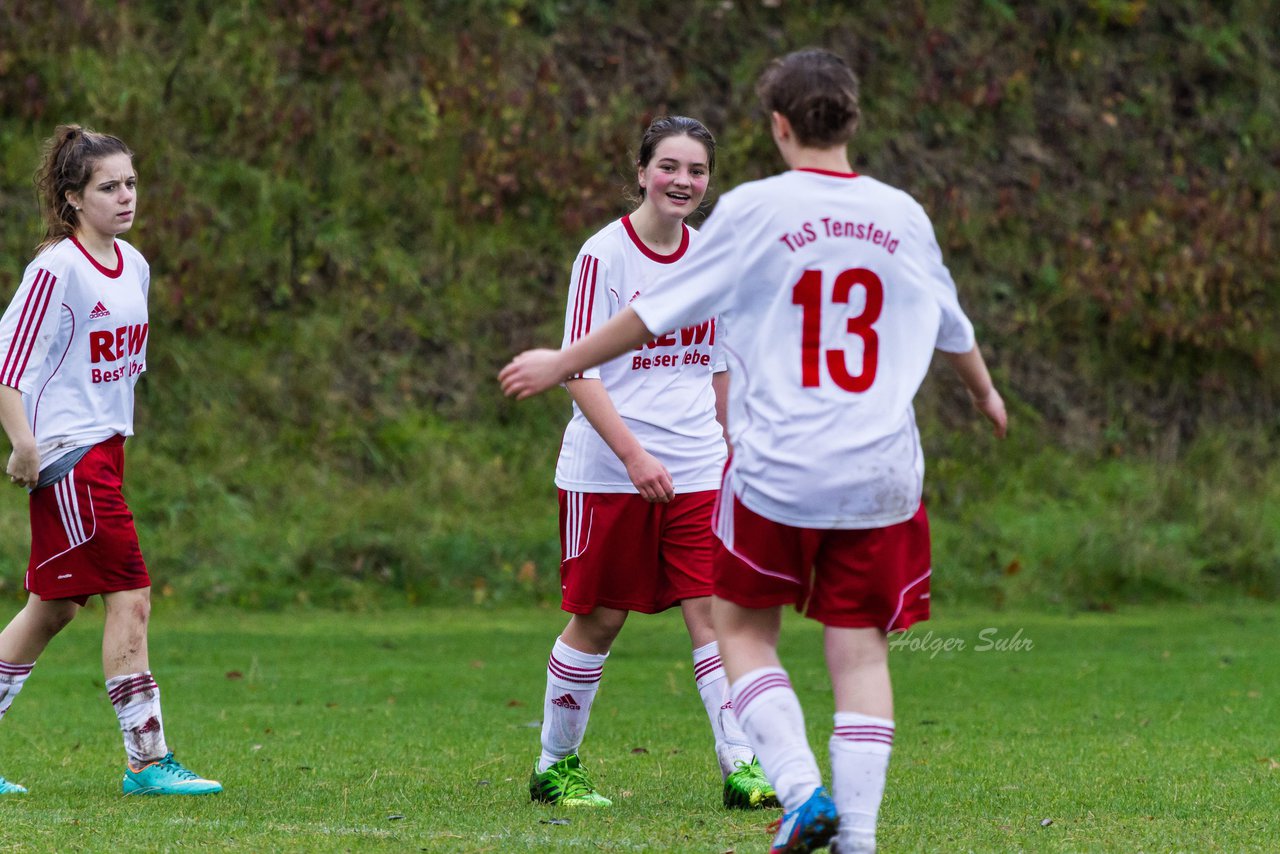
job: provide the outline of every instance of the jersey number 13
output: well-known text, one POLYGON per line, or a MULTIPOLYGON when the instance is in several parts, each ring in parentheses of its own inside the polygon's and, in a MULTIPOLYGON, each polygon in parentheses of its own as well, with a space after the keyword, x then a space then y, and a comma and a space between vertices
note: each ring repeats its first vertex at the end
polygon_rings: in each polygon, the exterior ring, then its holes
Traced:
MULTIPOLYGON (((830 299, 831 303, 848 304, 853 287, 860 286, 865 290, 865 302, 860 313, 847 319, 846 332, 863 340, 862 365, 858 373, 849 373, 845 350, 834 347, 825 351, 828 372, 837 386, 845 391, 857 393, 866 391, 874 382, 878 361, 879 339, 872 326, 879 318, 883 305, 883 288, 881 280, 873 271, 865 268, 845 269, 836 276, 830 299)), ((806 270, 792 288, 792 303, 802 307, 801 363, 803 387, 818 387, 821 383, 821 339, 824 285, 822 270, 806 270)))

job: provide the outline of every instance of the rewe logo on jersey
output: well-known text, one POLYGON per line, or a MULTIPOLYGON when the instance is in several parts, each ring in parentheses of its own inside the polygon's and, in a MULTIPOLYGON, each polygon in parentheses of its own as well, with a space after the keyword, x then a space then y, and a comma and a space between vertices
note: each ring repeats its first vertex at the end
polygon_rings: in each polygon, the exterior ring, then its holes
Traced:
POLYGON ((113 362, 140 353, 145 345, 149 323, 120 326, 115 331, 92 331, 89 337, 91 362, 95 364, 102 362, 113 362))
MULTIPOLYGON (((659 348, 689 347, 703 344, 714 345, 716 337, 716 319, 711 319, 694 326, 684 327, 678 331, 679 338, 677 341, 677 331, 671 331, 635 348, 636 351, 653 350, 659 348)), ((651 356, 634 356, 632 362, 632 370, 648 370, 652 368, 673 367, 680 365, 695 365, 708 366, 711 362, 710 353, 687 349, 682 356, 677 353, 658 354, 651 356)))
POLYGON ((659 336, 644 344, 638 346, 634 349, 639 351, 645 348, 654 349, 661 347, 689 346, 701 344, 705 341, 710 345, 714 344, 716 339, 716 323, 714 318, 693 326, 685 327, 679 330, 679 342, 676 331, 672 331, 659 336))
POLYGON ((92 364, 127 362, 114 368, 91 368, 90 375, 92 383, 112 382, 136 376, 145 370, 145 359, 132 359, 144 351, 149 323, 120 326, 115 331, 103 330, 93 331, 89 333, 90 359, 92 364))
POLYGON ((581 707, 569 692, 551 701, 553 705, 575 711, 579 711, 581 707))
POLYGON ((110 316, 110 312, 100 300, 90 312, 89 319, 98 319, 110 316))

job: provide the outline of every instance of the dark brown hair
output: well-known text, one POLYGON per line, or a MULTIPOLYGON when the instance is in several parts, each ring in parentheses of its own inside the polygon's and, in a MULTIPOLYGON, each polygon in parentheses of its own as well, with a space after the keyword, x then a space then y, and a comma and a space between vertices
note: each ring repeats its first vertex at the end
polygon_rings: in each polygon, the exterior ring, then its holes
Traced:
POLYGON ((858 78, 842 58, 827 50, 812 48, 794 52, 773 60, 762 73, 757 84, 757 93, 765 110, 771 113, 776 111, 788 119, 799 143, 805 147, 828 148, 847 143, 856 132, 860 117, 858 78))
POLYGON ((37 250, 41 251, 60 240, 73 235, 78 225, 79 215, 67 197, 68 192, 81 193, 87 184, 97 163, 104 158, 117 154, 124 154, 133 157, 133 152, 117 137, 99 133, 75 124, 58 125, 53 136, 45 141, 42 163, 35 175, 35 184, 46 227, 45 235, 37 250))
MULTIPOLYGON (((698 120, 684 116, 663 116, 653 120, 643 134, 636 162, 638 167, 642 169, 648 166, 659 143, 667 138, 687 135, 703 145, 707 152, 709 172, 714 172, 716 149, 716 142, 710 131, 698 120)), ((645 194, 644 188, 639 188, 638 193, 641 199, 645 194)))

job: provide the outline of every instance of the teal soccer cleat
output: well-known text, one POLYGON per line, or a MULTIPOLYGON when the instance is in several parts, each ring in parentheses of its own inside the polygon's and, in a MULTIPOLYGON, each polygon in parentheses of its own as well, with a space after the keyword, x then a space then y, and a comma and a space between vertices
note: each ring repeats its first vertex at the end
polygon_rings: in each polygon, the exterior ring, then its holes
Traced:
POLYGON ((164 757, 136 769, 129 765, 122 781, 123 795, 201 795, 222 792, 222 787, 219 782, 202 778, 178 763, 171 752, 164 757))
POLYGON ((4 778, 0 776, 0 795, 15 794, 25 794, 28 790, 19 784, 8 781, 4 778))

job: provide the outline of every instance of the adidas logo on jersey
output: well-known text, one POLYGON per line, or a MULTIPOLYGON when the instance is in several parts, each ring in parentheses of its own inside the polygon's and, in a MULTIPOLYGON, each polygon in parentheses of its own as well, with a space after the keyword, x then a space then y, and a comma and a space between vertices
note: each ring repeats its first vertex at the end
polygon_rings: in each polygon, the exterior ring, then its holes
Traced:
POLYGON ((110 313, 101 301, 99 301, 90 312, 89 319, 98 319, 110 316, 110 313))
POLYGON ((581 707, 569 692, 552 700, 552 704, 563 708, 575 711, 579 711, 581 707))

